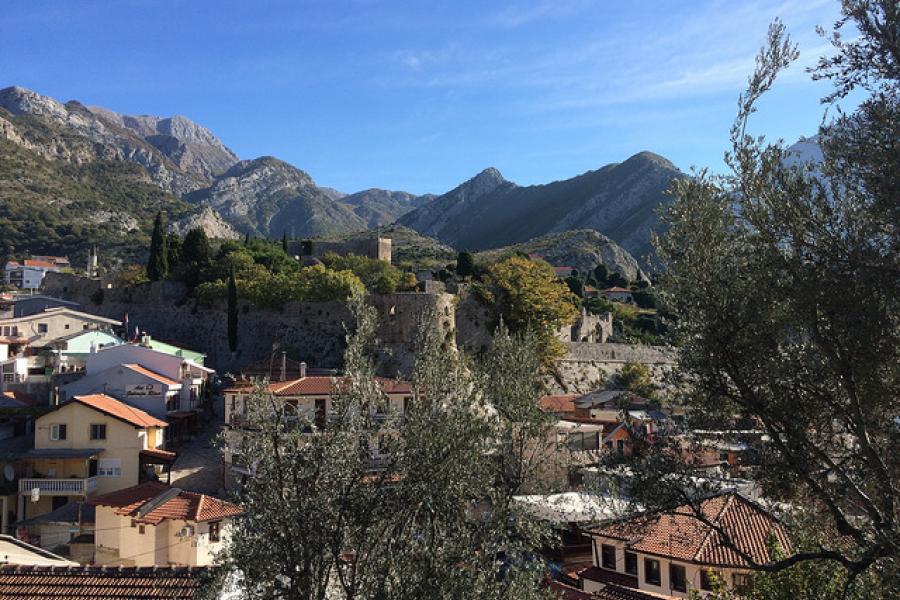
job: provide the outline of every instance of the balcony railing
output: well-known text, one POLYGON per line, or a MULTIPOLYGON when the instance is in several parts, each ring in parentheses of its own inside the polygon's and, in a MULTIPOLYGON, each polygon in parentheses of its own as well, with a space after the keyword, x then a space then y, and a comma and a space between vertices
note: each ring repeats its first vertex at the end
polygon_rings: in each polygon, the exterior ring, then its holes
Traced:
POLYGON ((79 495, 85 496, 96 490, 97 486, 97 477, 89 478, 75 478, 61 479, 39 478, 19 479, 19 494, 30 494, 34 488, 39 489, 42 495, 58 496, 79 495))

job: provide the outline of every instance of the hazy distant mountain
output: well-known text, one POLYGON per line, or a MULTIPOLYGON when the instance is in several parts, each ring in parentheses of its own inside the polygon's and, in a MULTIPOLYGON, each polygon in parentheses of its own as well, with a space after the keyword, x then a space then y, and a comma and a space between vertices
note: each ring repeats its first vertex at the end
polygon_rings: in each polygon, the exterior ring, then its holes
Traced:
POLYGON ((339 201, 350 206, 356 215, 364 219, 370 228, 386 225, 395 221, 400 217, 418 207, 425 205, 437 196, 430 194, 418 196, 406 192, 377 189, 370 189, 341 197, 339 201))
POLYGON ((477 250, 501 247, 526 241, 545 234, 585 228, 593 229, 611 238, 633 255, 639 257, 650 254, 650 234, 659 224, 654 211, 668 200, 665 192, 675 178, 684 176, 671 162, 651 152, 642 152, 621 163, 612 164, 567 180, 541 185, 522 187, 508 181, 494 168, 487 169, 454 189, 400 218, 399 223, 436 238, 454 247, 477 250))

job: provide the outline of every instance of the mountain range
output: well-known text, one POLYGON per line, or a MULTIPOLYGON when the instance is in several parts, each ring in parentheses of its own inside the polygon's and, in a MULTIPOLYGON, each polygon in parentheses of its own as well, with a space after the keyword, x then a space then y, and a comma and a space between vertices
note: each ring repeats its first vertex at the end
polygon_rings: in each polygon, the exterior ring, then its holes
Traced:
POLYGON ((111 245, 143 242, 155 210, 165 210, 174 230, 182 232, 198 224, 217 237, 235 237, 246 234, 271 238, 325 236, 383 227, 395 222, 457 249, 484 250, 525 242, 533 238, 578 229, 594 229, 638 257, 650 252, 650 232, 658 226, 654 210, 666 201, 665 190, 674 178, 684 176, 669 161, 648 151, 564 181, 522 187, 504 179, 497 169, 489 168, 443 195, 417 195, 401 191, 371 189, 349 194, 317 185, 309 173, 271 156, 242 160, 210 131, 182 116, 167 117, 126 115, 73 101, 64 103, 18 86, 0 90, 0 235, 0 255, 24 251, 75 252, 90 242, 111 245))

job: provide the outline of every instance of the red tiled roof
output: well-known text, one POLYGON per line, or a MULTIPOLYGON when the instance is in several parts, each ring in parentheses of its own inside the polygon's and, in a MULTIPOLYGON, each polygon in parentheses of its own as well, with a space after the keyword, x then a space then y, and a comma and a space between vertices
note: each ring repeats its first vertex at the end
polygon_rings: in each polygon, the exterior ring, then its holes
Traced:
POLYGON ((144 367, 139 364, 124 364, 123 366, 136 372, 151 378, 157 381, 171 386, 176 385, 180 385, 180 382, 171 379, 144 367))
POLYGON ((546 585, 550 596, 562 600, 591 600, 596 597, 575 587, 567 585, 555 580, 551 580, 546 585))
POLYGON ((625 587, 614 584, 607 584, 603 589, 595 593, 593 597, 596 600, 657 600, 664 599, 668 600, 672 596, 641 591, 629 587, 625 587))
MULTIPOLYGON (((277 396, 330 395, 334 390, 334 383, 341 381, 328 376, 309 376, 293 380, 269 383, 268 389, 271 393, 277 396)), ((396 393, 411 393, 412 385, 408 382, 398 381, 388 378, 376 377, 375 379, 381 386, 384 392, 389 394, 396 393)))
POLYGON ((599 293, 631 293, 631 290, 621 287, 615 286, 603 290, 599 293))
MULTIPOLYGON (((167 423, 137 408, 128 405, 116 399, 104 394, 92 394, 88 395, 76 396, 69 402, 77 402, 141 428, 150 427, 167 427, 167 423)), ((59 406, 66 406, 68 402, 59 406)))
MULTIPOLYGON (((699 520, 690 506, 684 505, 665 513, 639 517, 630 521, 610 525, 593 530, 594 535, 625 541, 632 550, 705 565, 746 568, 748 564, 738 553, 727 547, 719 533, 699 520)), ((699 507, 705 519, 713 523, 727 534, 732 543, 758 563, 772 561, 768 548, 768 541, 771 535, 784 550, 790 550, 791 544, 786 530, 777 519, 758 505, 735 493, 728 493, 703 500, 699 507)))
POLYGON ((574 412, 575 408, 573 403, 575 399, 581 397, 576 394, 574 395, 549 395, 541 397, 538 402, 540 408, 548 412, 558 413, 559 412, 574 412))
POLYGON ((157 482, 147 482, 133 487, 120 490, 96 498, 90 501, 99 506, 109 506, 117 509, 116 514, 123 516, 133 516, 136 522, 156 525, 166 519, 174 519, 201 522, 237 516, 243 513, 243 509, 231 503, 200 493, 178 490, 178 494, 163 502, 139 518, 136 513, 144 505, 167 491, 176 489, 157 482))
POLYGON ((57 268, 57 265, 54 263, 42 260, 26 259, 24 262, 24 266, 28 267, 51 268, 57 268))
POLYGON ((66 600, 79 599, 104 600, 119 600, 125 598, 136 600, 165 600, 198 598, 212 569, 208 567, 98 567, 91 566, 65 567, 0 565, 0 597, 7 599, 27 599, 31 600, 50 599, 66 600))

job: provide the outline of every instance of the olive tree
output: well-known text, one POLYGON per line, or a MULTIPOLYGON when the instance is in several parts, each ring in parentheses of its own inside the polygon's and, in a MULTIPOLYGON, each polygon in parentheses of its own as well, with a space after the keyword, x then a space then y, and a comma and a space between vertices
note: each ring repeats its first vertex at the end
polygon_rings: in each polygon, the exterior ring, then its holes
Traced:
MULTIPOLYGON (((674 183, 674 199, 663 216, 669 232, 656 242, 663 275, 660 290, 676 318, 673 327, 691 426, 706 429, 728 429, 741 419, 757 424, 766 437, 756 475, 769 496, 801 510, 804 520, 815 523, 817 532, 765 565, 743 557, 759 570, 774 573, 814 561, 819 572, 840 572, 847 591, 859 576, 880 578, 884 591, 896 586, 896 563, 900 550, 900 249, 897 227, 900 222, 900 104, 900 9, 895 1, 846 1, 833 38, 837 55, 820 61, 812 75, 835 81, 837 91, 824 100, 828 103, 856 88, 870 91, 859 109, 824 122, 818 134, 825 160, 820 164, 802 164, 784 146, 750 134, 756 104, 798 54, 779 21, 774 23, 739 106, 726 159, 731 173, 718 177, 703 171, 674 183), (862 33, 858 39, 844 41, 839 32, 850 22, 862 33)), ((636 463, 630 491, 647 509, 696 502, 698 495, 691 469, 670 452, 645 453, 636 463)))
POLYGON ((327 422, 318 424, 260 386, 247 403, 249 430, 240 453, 254 459, 256 474, 242 485, 239 496, 247 515, 237 523, 223 559, 227 572, 237 573, 233 581, 248 598, 397 598, 539 598, 544 571, 535 554, 548 540, 545 528, 515 512, 513 497, 530 482, 529 473, 541 453, 534 442, 546 436, 546 418, 536 407, 540 358, 533 335, 514 337, 500 330, 493 351, 478 365, 459 353, 442 350, 442 336, 423 317, 417 339, 411 398, 405 413, 384 415, 385 391, 375 376, 374 352, 376 323, 374 311, 357 299, 353 301, 357 324, 345 353, 345 374, 333 380, 332 411, 327 422), (386 461, 373 470, 370 447, 378 439, 389 448, 386 461))

